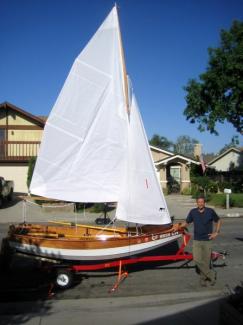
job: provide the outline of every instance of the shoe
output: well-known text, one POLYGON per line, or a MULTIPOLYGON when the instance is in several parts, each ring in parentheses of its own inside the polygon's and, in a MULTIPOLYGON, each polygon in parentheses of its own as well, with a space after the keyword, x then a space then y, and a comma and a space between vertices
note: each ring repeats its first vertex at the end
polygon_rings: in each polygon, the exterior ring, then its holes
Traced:
POLYGON ((207 287, 207 283, 205 279, 200 279, 200 286, 203 287, 207 287))
POLYGON ((217 283, 216 282, 217 275, 215 271, 214 277, 211 279, 210 280, 210 285, 213 286, 217 283))

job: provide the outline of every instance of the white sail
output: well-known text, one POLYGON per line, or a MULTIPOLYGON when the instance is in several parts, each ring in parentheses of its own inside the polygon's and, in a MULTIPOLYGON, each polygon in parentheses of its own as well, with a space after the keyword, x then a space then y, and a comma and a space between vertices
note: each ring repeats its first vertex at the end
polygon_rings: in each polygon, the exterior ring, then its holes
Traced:
POLYGON ((116 6, 109 15, 85 48, 75 61, 47 121, 45 128, 41 146, 30 187, 31 193, 61 200, 76 202, 118 202, 116 215, 117 219, 143 224, 166 224, 171 222, 167 207, 157 179, 154 166, 140 114, 132 90, 129 94, 120 33, 116 6))
POLYGON ((145 131, 136 100, 135 96, 133 93, 130 111, 130 115, 128 127, 128 145, 126 165, 126 171, 124 176, 117 208, 116 213, 116 217, 121 220, 142 224, 169 224, 171 221, 165 200, 159 184, 145 131))
POLYGON ((124 71, 119 26, 116 7, 115 6, 88 44, 75 61, 47 121, 45 128, 41 146, 33 176, 30 188, 31 193, 51 198, 76 202, 106 202, 117 201, 124 167, 124 161, 127 139, 126 140, 127 120, 126 104, 124 94, 124 71))

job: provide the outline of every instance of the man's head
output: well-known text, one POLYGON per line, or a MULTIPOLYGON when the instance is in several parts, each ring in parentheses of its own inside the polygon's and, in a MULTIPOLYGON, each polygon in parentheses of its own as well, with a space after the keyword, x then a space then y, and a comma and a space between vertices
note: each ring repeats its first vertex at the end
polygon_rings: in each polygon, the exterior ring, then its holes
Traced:
POLYGON ((204 210, 205 206, 205 198, 203 197, 198 197, 196 201, 198 208, 200 211, 204 210))

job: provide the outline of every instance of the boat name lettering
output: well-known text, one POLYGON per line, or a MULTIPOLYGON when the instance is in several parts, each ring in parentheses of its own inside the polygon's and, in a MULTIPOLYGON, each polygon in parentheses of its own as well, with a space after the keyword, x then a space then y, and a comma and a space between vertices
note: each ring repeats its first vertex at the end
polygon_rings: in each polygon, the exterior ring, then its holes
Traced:
POLYGON ((169 237, 171 236, 178 235, 178 232, 175 232, 171 233, 159 234, 161 235, 157 234, 158 235, 152 235, 152 240, 156 240, 169 237))

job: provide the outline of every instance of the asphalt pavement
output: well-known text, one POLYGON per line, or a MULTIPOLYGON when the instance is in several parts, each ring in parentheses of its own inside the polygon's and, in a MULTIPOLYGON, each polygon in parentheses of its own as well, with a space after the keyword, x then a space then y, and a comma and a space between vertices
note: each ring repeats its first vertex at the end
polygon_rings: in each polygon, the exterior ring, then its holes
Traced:
MULTIPOLYGON (((75 287, 63 292, 57 292, 50 286, 43 286, 43 290, 37 287, 37 274, 32 273, 28 281, 29 273, 23 269, 13 274, 1 275, 0 286, 0 324, 57 325, 88 324, 156 324, 191 325, 220 324, 222 302, 226 301, 229 295, 243 279, 243 265, 242 258, 243 238, 242 234, 243 218, 243 209, 216 209, 217 213, 223 218, 223 227, 222 234, 215 245, 219 250, 229 250, 230 254, 227 260, 227 266, 222 262, 217 270, 218 276, 217 284, 213 287, 200 288, 193 264, 183 268, 178 264, 163 266, 153 269, 145 267, 138 271, 131 270, 128 277, 113 294, 109 290, 117 279, 115 274, 101 273, 81 276, 79 283, 75 287), (32 281, 32 286, 28 283, 32 281), (43 296, 39 293, 43 291, 43 296)), ((77 214, 71 212, 70 206, 61 209, 42 209, 34 206, 26 208, 21 201, 16 201, 0 210, 0 238, 6 234, 9 223, 26 221, 44 221, 70 218, 75 220, 79 219, 83 222, 93 223, 98 214, 89 214, 84 211, 77 214)), ((168 196, 166 199, 170 213, 178 220, 184 219, 191 208, 195 206, 195 202, 188 197, 174 196, 168 196)), ((113 218, 114 211, 108 215, 113 218)))

